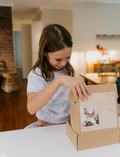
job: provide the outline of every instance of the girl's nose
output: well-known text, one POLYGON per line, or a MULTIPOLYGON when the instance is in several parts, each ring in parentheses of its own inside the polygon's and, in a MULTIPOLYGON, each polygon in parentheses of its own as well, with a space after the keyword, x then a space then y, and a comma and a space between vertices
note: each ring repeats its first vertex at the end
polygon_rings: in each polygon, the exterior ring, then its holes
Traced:
POLYGON ((62 60, 61 62, 61 66, 65 66, 66 64, 66 60, 62 60))

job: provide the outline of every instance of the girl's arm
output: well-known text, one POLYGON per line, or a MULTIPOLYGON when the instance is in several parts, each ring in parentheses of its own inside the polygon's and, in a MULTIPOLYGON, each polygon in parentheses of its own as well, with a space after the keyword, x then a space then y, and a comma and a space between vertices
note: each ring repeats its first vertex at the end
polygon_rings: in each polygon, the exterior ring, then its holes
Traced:
POLYGON ((59 80, 58 78, 56 79, 46 87, 44 89, 37 93, 33 92, 32 92, 28 94, 27 105, 28 112, 31 114, 34 114, 45 106, 47 103, 58 89, 60 86, 59 80))
POLYGON ((34 114, 45 106, 61 85, 72 90, 74 96, 77 101, 79 96, 82 102, 83 100, 84 102, 84 98, 87 99, 88 99, 87 94, 91 95, 90 94, 90 93, 86 85, 82 79, 80 78, 71 77, 71 76, 62 75, 57 78, 51 83, 46 87, 44 89, 37 93, 32 92, 28 94, 27 104, 27 108, 30 114, 34 114))

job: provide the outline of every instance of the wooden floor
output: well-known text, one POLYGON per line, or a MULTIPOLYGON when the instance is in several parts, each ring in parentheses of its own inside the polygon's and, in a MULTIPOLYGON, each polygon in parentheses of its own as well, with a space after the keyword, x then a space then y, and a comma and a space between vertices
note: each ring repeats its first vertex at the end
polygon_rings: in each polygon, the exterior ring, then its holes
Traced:
POLYGON ((36 115, 30 115, 27 110, 26 104, 27 100, 26 89, 27 81, 26 79, 22 79, 21 81, 20 79, 20 88, 18 92, 8 93, 1 92, 0 95, 0 132, 3 131, 7 131, 11 130, 22 129, 28 125, 36 121, 37 120, 35 116, 36 115))

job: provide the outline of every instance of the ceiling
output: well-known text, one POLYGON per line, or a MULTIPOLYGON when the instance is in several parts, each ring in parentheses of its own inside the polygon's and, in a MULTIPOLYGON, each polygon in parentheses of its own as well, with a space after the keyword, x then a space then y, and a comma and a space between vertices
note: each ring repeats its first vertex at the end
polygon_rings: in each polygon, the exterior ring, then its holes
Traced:
POLYGON ((89 1, 96 2, 111 3, 120 3, 120 0, 0 0, 0 6, 12 6, 13 12, 13 14, 17 14, 21 13, 24 14, 28 13, 28 14, 32 13, 37 14, 38 12, 41 8, 41 7, 46 6, 50 6, 69 7, 73 6, 73 1, 89 1))
POLYGON ((0 7, 1 5, 6 6, 12 6, 13 14, 17 14, 21 13, 24 14, 29 13, 27 14, 32 13, 37 14, 38 12, 41 8, 41 7, 46 6, 58 6, 58 5, 62 7, 63 6, 72 6, 73 4, 73 0, 0 0, 0 7))
POLYGON ((24 20, 24 18, 26 19, 30 17, 30 18, 34 20, 34 19, 38 14, 39 12, 40 14, 40 10, 45 7, 50 8, 50 7, 53 8, 73 8, 73 1, 85 1, 94 2, 111 3, 119 3, 120 5, 120 0, 0 0, 0 6, 12 6, 12 15, 14 20, 20 18, 18 19, 24 20))
POLYGON ((43 5, 67 5, 71 4, 73 0, 0 0, 0 2, 3 2, 4 4, 7 3, 17 4, 27 6, 33 7, 37 7, 43 5))

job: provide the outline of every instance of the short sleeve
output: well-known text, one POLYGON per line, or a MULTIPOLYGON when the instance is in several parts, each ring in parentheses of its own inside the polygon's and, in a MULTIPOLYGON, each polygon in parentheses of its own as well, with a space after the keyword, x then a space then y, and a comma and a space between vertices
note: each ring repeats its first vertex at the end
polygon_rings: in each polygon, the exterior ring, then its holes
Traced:
POLYGON ((31 71, 28 76, 27 79, 28 80, 27 87, 27 94, 31 92, 33 92, 37 93, 46 87, 44 80, 42 77, 37 75, 38 74, 33 73, 33 71, 31 71))

